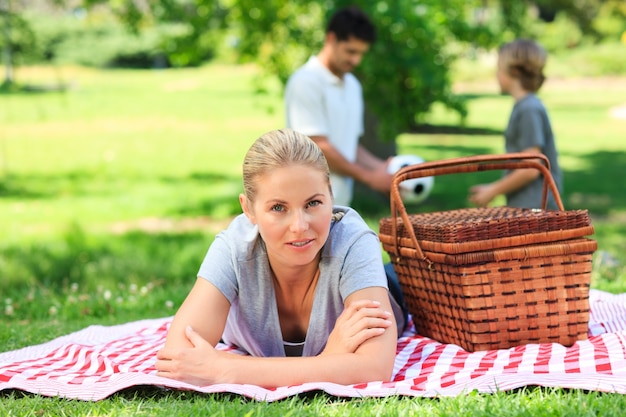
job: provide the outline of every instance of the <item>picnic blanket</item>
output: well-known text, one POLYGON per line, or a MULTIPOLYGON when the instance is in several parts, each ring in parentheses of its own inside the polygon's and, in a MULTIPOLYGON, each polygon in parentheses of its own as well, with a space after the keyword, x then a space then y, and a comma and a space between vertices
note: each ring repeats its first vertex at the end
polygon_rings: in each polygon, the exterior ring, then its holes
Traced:
MULTIPOLYGON (((242 384, 221 384, 199 387, 160 377, 155 374, 155 353, 163 345, 171 317, 138 321, 114 326, 92 326, 46 343, 0 354, 0 390, 15 389, 43 395, 95 401, 127 388, 146 385, 170 389, 192 390, 205 393, 228 392, 263 401, 273 401, 309 391, 323 391, 331 395, 349 397, 380 397, 394 395, 421 396, 452 396, 475 391, 486 393, 508 390, 529 385, 583 389, 626 394, 626 294, 616 295, 591 289, 590 298, 591 315, 588 340, 579 341, 570 347, 554 344, 531 344, 500 350, 468 352, 455 345, 443 344, 415 334, 411 327, 398 341, 396 359, 392 380, 366 383, 348 386, 324 382, 309 383, 272 389, 242 384)), ((219 349, 230 349, 220 344, 219 349)))

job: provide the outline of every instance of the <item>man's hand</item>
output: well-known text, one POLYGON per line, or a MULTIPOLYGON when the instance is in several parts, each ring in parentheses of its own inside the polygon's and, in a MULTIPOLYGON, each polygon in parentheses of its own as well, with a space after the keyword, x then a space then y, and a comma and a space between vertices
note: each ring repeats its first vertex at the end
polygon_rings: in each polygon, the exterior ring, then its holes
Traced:
POLYGON ((387 168, 387 163, 383 164, 379 164, 375 169, 369 170, 367 177, 364 182, 371 188, 375 190, 384 194, 389 194, 391 187, 393 178, 393 174, 388 173, 387 168))

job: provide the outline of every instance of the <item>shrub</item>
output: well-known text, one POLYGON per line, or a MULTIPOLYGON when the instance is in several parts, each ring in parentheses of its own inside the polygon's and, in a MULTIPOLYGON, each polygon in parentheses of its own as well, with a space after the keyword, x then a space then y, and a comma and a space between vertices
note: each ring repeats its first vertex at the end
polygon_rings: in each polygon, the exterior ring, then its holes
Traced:
POLYGON ((186 43, 190 34, 188 28, 183 24, 162 24, 137 32, 132 32, 110 13, 100 10, 88 12, 78 12, 52 15, 33 12, 25 14, 25 21, 32 30, 32 37, 19 44, 26 50, 30 51, 29 62, 49 62, 59 64, 70 64, 99 67, 150 68, 158 67, 199 65, 213 57, 215 45, 211 42, 199 42, 198 47, 191 52, 182 50, 180 45, 186 43))

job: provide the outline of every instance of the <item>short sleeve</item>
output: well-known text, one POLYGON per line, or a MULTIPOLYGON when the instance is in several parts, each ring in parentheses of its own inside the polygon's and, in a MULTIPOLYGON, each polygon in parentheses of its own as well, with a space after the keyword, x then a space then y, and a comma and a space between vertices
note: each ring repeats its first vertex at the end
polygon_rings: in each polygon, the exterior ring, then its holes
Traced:
POLYGON ((307 78, 304 73, 295 73, 289 81, 287 85, 285 95, 287 127, 291 128, 306 135, 311 136, 322 135, 326 136, 330 133, 324 111, 325 107, 323 97, 323 88, 310 74, 307 78))
POLYGON ((199 269, 198 276, 212 283, 228 300, 232 305, 238 294, 238 283, 235 268, 233 249, 228 245, 225 232, 222 232, 216 236, 214 241, 209 248, 199 269))
POLYGON ((542 149, 545 147, 546 139, 544 136, 543 121, 540 109, 536 108, 532 108, 519 113, 519 120, 517 125, 518 129, 520 150, 526 149, 532 147, 538 147, 542 149))
POLYGON ((388 288, 379 241, 375 233, 363 233, 349 248, 346 254, 342 269, 340 285, 340 291, 341 297, 345 300, 348 296, 357 291, 365 288, 374 287, 381 287, 388 288))

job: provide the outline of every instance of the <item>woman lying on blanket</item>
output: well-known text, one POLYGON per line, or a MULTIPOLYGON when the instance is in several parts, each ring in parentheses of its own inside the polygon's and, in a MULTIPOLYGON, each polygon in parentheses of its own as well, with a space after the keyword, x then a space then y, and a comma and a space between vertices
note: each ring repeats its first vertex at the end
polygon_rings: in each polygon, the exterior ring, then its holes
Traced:
POLYGON ((390 379, 393 370, 398 330, 395 324, 405 319, 389 292, 377 236, 353 209, 333 205, 328 166, 324 155, 311 139, 292 130, 286 129, 269 132, 256 140, 247 153, 243 165, 244 192, 239 198, 243 211, 212 243, 200 268, 196 283, 173 319, 164 348, 158 352, 156 366, 159 375, 202 386, 220 383, 241 383, 272 387, 323 381, 346 384, 390 379), (245 351, 252 356, 244 356, 213 349, 220 340, 245 351))

